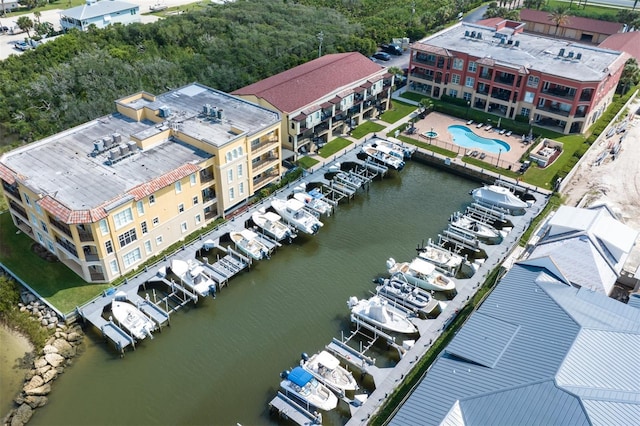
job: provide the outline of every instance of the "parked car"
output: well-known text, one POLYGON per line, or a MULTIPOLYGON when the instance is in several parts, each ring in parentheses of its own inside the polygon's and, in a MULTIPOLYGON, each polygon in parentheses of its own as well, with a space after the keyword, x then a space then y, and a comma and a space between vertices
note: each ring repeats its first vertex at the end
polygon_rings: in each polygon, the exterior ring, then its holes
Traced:
POLYGON ((383 61, 389 61, 391 58, 389 54, 384 52, 377 52, 373 54, 373 58, 383 61))
POLYGON ((399 56, 403 54, 403 50, 402 49, 399 45, 395 44, 391 43, 393 44, 385 44, 381 45, 381 50, 389 54, 399 56))
POLYGON ((19 50, 24 51, 32 48, 32 46, 25 41, 17 41, 14 43, 14 47, 19 50))

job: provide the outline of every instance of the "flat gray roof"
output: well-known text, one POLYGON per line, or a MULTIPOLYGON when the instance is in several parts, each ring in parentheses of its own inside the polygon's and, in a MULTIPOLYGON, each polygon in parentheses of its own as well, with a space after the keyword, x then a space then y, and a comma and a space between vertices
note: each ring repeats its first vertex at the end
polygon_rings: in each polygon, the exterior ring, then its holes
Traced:
POLYGON ((475 57, 491 59, 498 65, 510 67, 516 70, 523 68, 578 81, 600 81, 614 69, 624 64, 614 64, 624 53, 577 43, 567 40, 562 40, 523 33, 513 34, 508 28, 496 31, 495 28, 473 24, 461 23, 414 44, 414 48, 420 49, 421 43, 468 54, 475 57), (478 33, 482 34, 481 38, 473 38, 465 35, 465 31, 478 33), (564 49, 564 56, 559 56, 560 49, 564 49), (573 58, 568 57, 569 52, 573 52, 573 58), (507 44, 510 36, 513 44, 507 44), (519 41, 519 46, 515 47, 515 41, 519 41), (500 42, 501 38, 505 38, 505 43, 500 42), (576 59, 579 53, 582 58, 576 59))
POLYGON ((238 129, 250 135, 279 122, 279 114, 224 93, 194 83, 159 96, 155 102, 135 101, 138 107, 153 104, 171 109, 171 113, 167 122, 159 124, 148 120, 137 122, 119 113, 108 115, 5 154, 1 162, 18 175, 19 180, 38 193, 52 197, 72 210, 87 210, 96 208, 140 185, 167 174, 185 165, 200 163, 212 155, 174 138, 167 138, 144 150, 136 149, 132 153, 116 162, 109 161, 110 149, 92 156, 95 141, 118 134, 122 137, 119 146, 125 146, 131 141, 130 136, 149 137, 175 125, 186 134, 220 147, 231 142, 239 136, 230 129, 238 129), (224 119, 214 121, 199 114, 205 103, 224 108, 224 119))
POLYGON ((85 4, 61 11, 60 14, 65 17, 73 18, 79 20, 84 20, 111 14, 112 13, 133 9, 139 9, 139 6, 135 4, 114 0, 105 0, 89 3, 91 4, 85 4))

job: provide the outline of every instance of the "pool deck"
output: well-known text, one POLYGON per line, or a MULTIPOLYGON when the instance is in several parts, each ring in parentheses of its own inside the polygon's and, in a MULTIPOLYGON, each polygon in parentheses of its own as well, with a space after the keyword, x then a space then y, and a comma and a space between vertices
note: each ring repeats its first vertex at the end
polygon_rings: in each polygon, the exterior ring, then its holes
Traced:
MULTIPOLYGON (((512 134, 511 136, 501 135, 495 127, 490 130, 484 130, 488 122, 481 128, 476 128, 477 122, 467 125, 467 120, 456 118, 436 112, 431 112, 426 118, 418 120, 415 124, 416 130, 415 134, 411 136, 423 142, 428 142, 457 152, 461 156, 472 149, 461 147, 454 144, 452 136, 448 131, 448 127, 455 124, 469 127, 473 132, 482 137, 501 140, 509 144, 511 147, 510 151, 500 153, 500 158, 501 166, 506 168, 510 162, 516 170, 520 164, 519 159, 526 150, 528 146, 523 144, 521 134, 512 134), (428 137, 423 134, 432 130, 438 133, 437 137, 429 141, 428 137)), ((485 161, 489 163, 496 164, 498 155, 487 151, 485 161)), ((483 150, 474 148, 479 152, 483 150)))

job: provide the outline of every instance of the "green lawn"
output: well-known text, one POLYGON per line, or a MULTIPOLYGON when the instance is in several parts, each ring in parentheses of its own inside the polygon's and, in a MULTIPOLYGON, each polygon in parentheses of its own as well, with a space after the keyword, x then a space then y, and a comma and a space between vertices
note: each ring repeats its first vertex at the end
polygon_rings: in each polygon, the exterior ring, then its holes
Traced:
MULTIPOLYGON (((605 19, 613 21, 616 21, 616 17, 619 9, 614 7, 600 6, 601 5, 589 4, 578 7, 575 1, 574 1, 569 10, 570 1, 551 0, 547 0, 545 6, 553 10, 559 8, 563 8, 567 9, 567 14, 572 15, 579 12, 581 16, 588 16, 594 19, 605 19)), ((632 2, 630 1, 628 6, 632 6, 632 2)))
POLYGON ((361 124, 352 131, 351 136, 356 139, 360 139, 370 133, 377 132, 386 128, 383 125, 369 121, 365 121, 365 122, 361 124))
POLYGON ((319 163, 319 161, 313 158, 306 156, 297 160, 297 164, 304 169, 308 169, 315 165, 315 164, 319 163))
POLYGON ((348 146, 353 142, 343 138, 336 138, 324 146, 318 151, 318 155, 324 158, 328 158, 339 151, 348 146))
POLYGON ((11 220, 10 214, 6 212, 0 215, 0 261, 45 299, 63 313, 70 313, 75 307, 89 301, 111 285, 107 284, 88 284, 63 264, 59 262, 47 262, 32 252, 31 247, 35 242, 30 238, 22 233, 18 233, 11 220))
POLYGON ((412 105, 398 101, 394 100, 392 103, 392 108, 381 115, 380 119, 388 123, 394 123, 417 109, 416 105, 412 105))

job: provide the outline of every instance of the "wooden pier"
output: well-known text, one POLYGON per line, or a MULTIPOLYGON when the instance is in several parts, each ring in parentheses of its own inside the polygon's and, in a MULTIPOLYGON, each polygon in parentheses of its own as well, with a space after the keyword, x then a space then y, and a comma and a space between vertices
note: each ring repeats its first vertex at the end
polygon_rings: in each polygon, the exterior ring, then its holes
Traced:
POLYGON ((279 390, 277 395, 269 404, 270 411, 277 411, 282 418, 293 421, 295 423, 302 426, 309 426, 322 424, 322 415, 314 410, 312 411, 313 407, 307 404, 305 405, 301 405, 302 403, 289 397, 284 393, 279 390))

